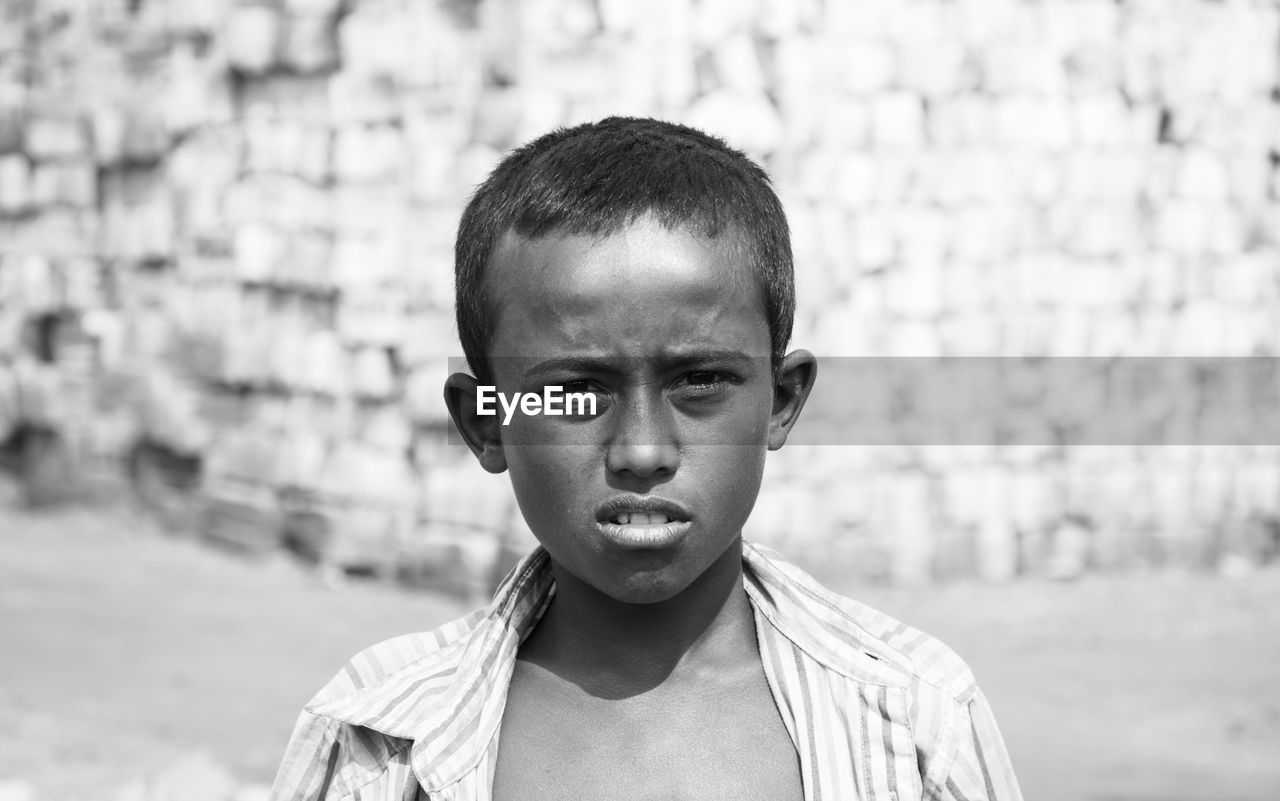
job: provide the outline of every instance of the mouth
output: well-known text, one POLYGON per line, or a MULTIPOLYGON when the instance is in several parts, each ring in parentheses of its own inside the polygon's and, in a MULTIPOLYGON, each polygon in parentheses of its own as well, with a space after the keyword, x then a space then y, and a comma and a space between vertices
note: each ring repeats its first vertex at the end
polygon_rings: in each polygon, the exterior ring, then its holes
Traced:
POLYGON ((660 513, 630 512, 620 512, 613 515, 605 521, 610 524, 627 526, 631 525, 640 526, 665 525, 672 521, 668 515, 660 513))
POLYGON ((682 506, 674 502, 649 496, 621 496, 608 500, 597 512, 597 527, 607 540, 622 548, 635 549, 668 547, 677 543, 686 535, 691 527, 691 516, 682 506))

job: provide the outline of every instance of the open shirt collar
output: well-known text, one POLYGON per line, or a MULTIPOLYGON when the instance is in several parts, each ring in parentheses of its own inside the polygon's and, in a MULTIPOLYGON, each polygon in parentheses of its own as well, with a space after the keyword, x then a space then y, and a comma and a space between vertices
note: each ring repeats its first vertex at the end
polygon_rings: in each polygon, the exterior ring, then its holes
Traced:
MULTIPOLYGON (((548 553, 540 546, 513 569, 466 636, 354 692, 310 707, 312 713, 412 741, 411 764, 424 790, 434 792, 455 783, 478 765, 498 731, 519 645, 538 623, 556 592, 548 553)), ((872 636, 850 638, 850 619, 831 593, 765 548, 743 542, 743 578, 760 637, 781 636, 827 668, 857 680, 900 686, 906 677, 894 664, 893 652, 872 636)))

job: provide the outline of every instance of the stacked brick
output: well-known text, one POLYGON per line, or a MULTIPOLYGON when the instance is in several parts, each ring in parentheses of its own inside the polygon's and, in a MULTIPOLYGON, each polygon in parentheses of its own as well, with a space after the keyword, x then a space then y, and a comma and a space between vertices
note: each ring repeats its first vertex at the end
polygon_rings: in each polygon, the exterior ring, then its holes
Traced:
MULTIPOLYGON (((663 115, 720 133, 770 168, 793 223, 800 298, 796 342, 824 356, 1272 356, 1280 345, 1280 185, 1279 4, 1271 0, 859 0, 665 0, 641 5, 620 0, 99 0, 89 3, 2 0, 0 44, 0 437, 25 429, 72 431, 73 457, 164 451, 198 457, 200 498, 194 524, 212 538, 262 549, 286 542, 335 562, 422 574, 442 559, 477 568, 529 541, 507 535, 518 516, 500 479, 485 478, 447 438, 439 387, 457 347, 451 319, 451 235, 468 192, 507 149, 552 127, 611 114, 663 115)), ((1065 574, 1093 567, 1264 559, 1280 522, 1280 459, 1268 448, 1066 448, 1050 447, 797 447, 778 453, 751 527, 757 536, 876 578, 910 582, 951 575, 1065 574)), ((182 483, 159 476, 158 494, 182 483)))
MULTIPOLYGON (((1276 354, 1280 267, 1276 257, 1277 8, 1275 3, 1079 2, 889 3, 828 4, 822 35, 787 39, 774 53, 787 136, 773 155, 789 201, 803 273, 801 339, 829 356, 1243 356, 1276 354)), ((849 561, 901 582, 973 572, 996 579, 1031 570, 1071 576, 1086 568, 1155 563, 1239 565, 1274 553, 1280 490, 1275 448, 922 448, 793 450, 795 479, 762 504, 776 513, 756 520, 762 531, 788 531, 791 549, 846 553, 849 561)), ((1171 410, 1183 399, 1171 395, 1162 401, 1171 410)))
POLYGON ((33 502, 58 500, 71 475, 71 453, 94 451, 97 443, 115 437, 111 417, 96 415, 91 326, 101 322, 92 313, 106 305, 98 250, 102 230, 96 202, 100 186, 99 159, 90 118, 77 108, 78 92, 90 68, 75 57, 88 25, 65 10, 38 11, 31 2, 0 4, 0 361, 0 435, 11 439, 10 453, 29 477, 33 502), (64 430, 64 446, 55 459, 32 459, 52 428, 64 430))

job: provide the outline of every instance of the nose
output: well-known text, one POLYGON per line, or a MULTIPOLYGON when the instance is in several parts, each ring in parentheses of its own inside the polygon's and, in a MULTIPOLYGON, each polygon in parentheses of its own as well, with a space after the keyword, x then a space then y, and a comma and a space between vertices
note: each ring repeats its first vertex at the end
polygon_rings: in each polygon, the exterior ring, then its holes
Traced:
POLYGON ((611 473, 641 478, 661 478, 675 473, 679 466, 681 453, 670 410, 665 408, 660 397, 654 397, 654 393, 642 392, 616 407, 615 428, 607 447, 606 466, 611 473))

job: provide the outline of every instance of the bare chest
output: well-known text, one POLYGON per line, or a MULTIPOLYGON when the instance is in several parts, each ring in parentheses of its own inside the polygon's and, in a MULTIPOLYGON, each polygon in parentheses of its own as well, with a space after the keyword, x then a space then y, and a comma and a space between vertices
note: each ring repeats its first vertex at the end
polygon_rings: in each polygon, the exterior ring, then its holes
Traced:
POLYGON ((804 798, 796 749, 782 722, 764 678, 730 687, 712 687, 698 694, 665 694, 660 692, 619 700, 602 699, 544 686, 517 670, 504 713, 493 785, 493 801, 529 801, 575 799, 647 801, 712 800, 720 799, 786 801, 804 798))

